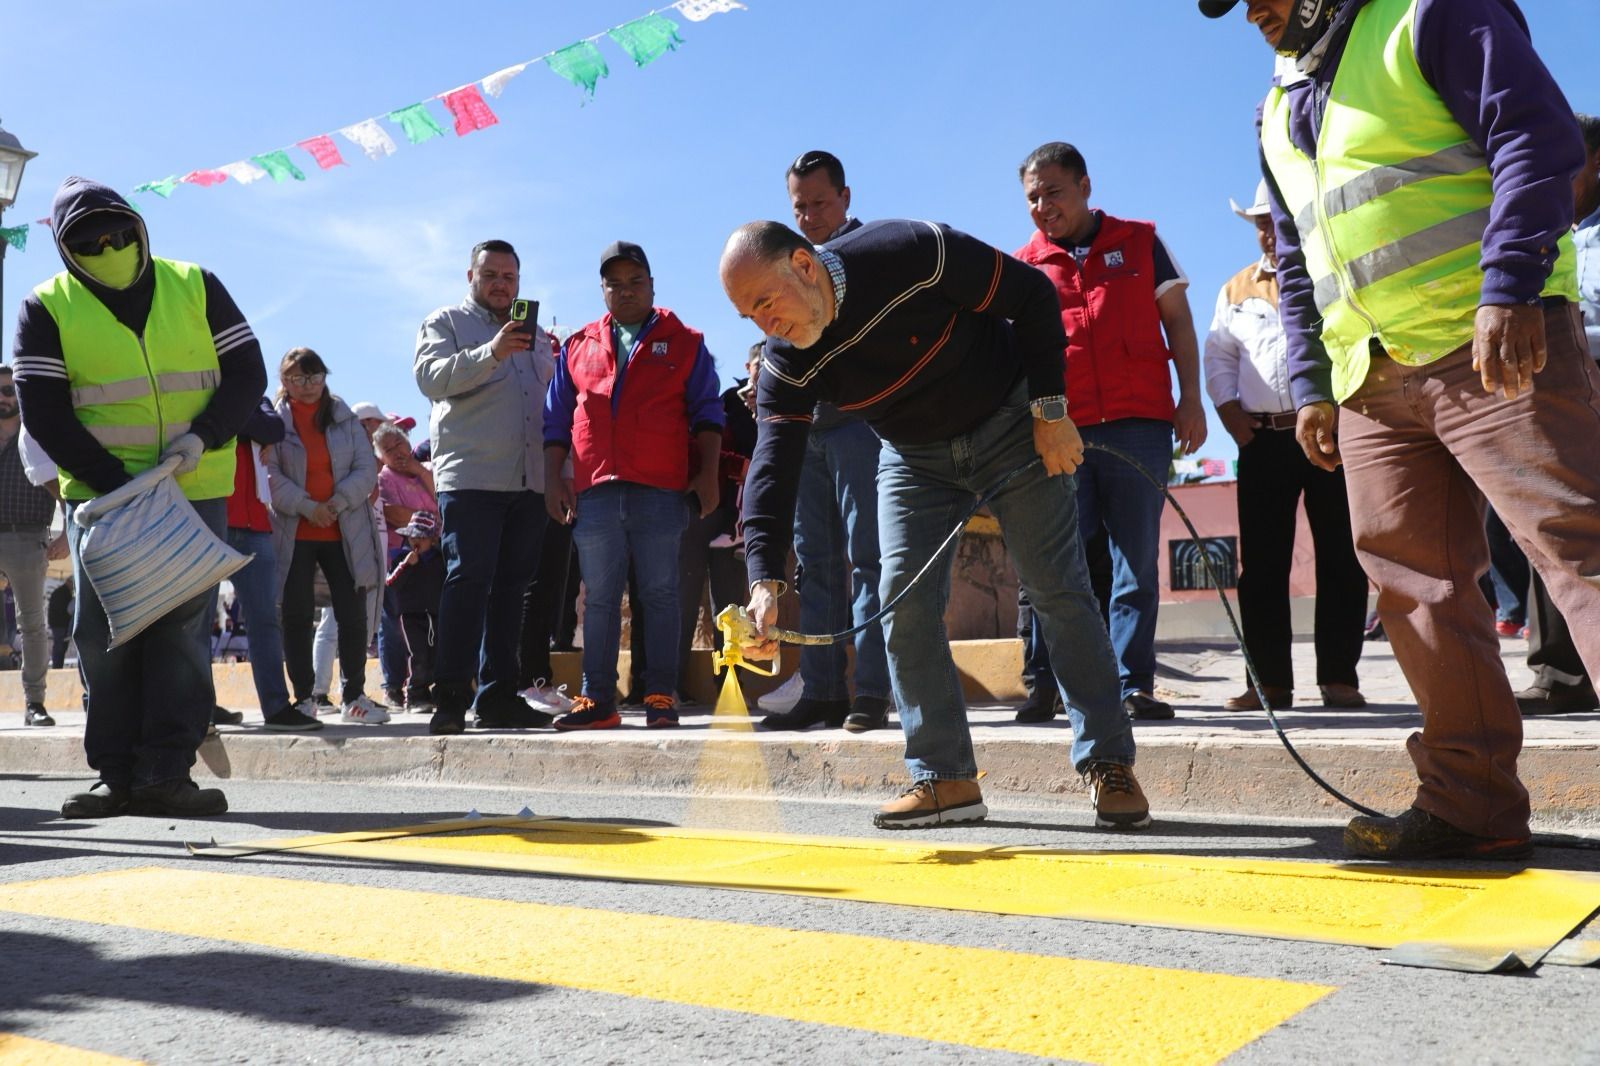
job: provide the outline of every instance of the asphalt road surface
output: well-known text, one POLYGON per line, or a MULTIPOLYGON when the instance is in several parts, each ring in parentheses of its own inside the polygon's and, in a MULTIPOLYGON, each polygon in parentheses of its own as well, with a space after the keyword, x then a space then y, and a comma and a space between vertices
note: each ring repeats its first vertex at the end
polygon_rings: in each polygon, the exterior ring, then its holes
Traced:
MULTIPOLYGON (((204 822, 125 817, 96 823, 60 821, 59 802, 87 780, 6 775, 0 791, 0 1056, 61 1047, 145 1062, 994 1063, 1030 1061, 1532 1063, 1600 1062, 1600 969, 1544 964, 1529 972, 1487 975, 1386 965, 1375 948, 1275 938, 1273 921, 1349 922, 1403 928, 1487 889, 1508 930, 1545 904, 1498 869, 1451 863, 1402 901, 1363 881, 1339 897, 1305 865, 1338 863, 1339 826, 1162 819, 1141 835, 1097 832, 1081 796, 1052 809, 994 810, 989 825, 893 835, 870 829, 870 805, 368 785, 228 783, 232 814, 204 822), (403 839, 364 857, 289 850, 227 860, 190 857, 185 846, 410 826, 477 812, 510 816, 524 807, 540 815, 621 825, 551 854, 647 882, 526 872, 520 837, 487 831, 472 849, 440 836, 403 839), (777 834, 862 839, 811 848, 844 891, 773 879, 796 842, 777 834), (1236 926, 1255 936, 1180 928, 1184 913, 1223 913, 1241 878, 1261 886, 1236 926), (1102 921, 948 908, 1038 897, 1053 892, 1067 912, 1105 905, 1102 921), (646 841, 657 825, 743 832, 728 842, 646 841), (927 897, 916 869, 877 846, 951 844, 924 857, 927 897), (1222 866, 1282 859, 1284 876, 1222 866), (993 861, 1048 848, 1038 864, 993 861)), ((1533 866, 1586 875, 1559 882, 1600 906, 1600 851, 1540 849, 1533 866)))

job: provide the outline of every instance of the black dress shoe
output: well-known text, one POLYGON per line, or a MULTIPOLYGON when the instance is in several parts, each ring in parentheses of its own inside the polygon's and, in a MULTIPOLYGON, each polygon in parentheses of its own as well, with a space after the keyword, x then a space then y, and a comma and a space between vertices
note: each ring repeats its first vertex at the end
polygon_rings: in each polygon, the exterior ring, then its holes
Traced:
POLYGON ((41 703, 27 703, 25 708, 24 725, 46 727, 55 726, 56 722, 41 703))
POLYGON ((1019 707, 1015 715, 1015 721, 1026 724, 1040 724, 1053 720, 1064 708, 1058 691, 1053 688, 1046 690, 1035 689, 1019 707))
POLYGON ((211 719, 211 725, 239 725, 243 723, 244 717, 242 712, 233 711, 218 705, 213 708, 211 719))
POLYGON ((64 802, 61 809, 62 817, 68 819, 86 819, 118 816, 127 813, 131 791, 125 787, 114 787, 102 781, 95 784, 89 791, 73 795, 64 802))
POLYGON ((760 724, 763 729, 774 731, 803 731, 820 724, 828 728, 840 728, 851 711, 849 700, 819 700, 802 697, 790 711, 764 716, 760 724))
POLYGON ((1522 716, 1533 716, 1588 712, 1596 709, 1597 703, 1594 691, 1568 688, 1554 689, 1539 686, 1532 686, 1513 694, 1522 716))
POLYGON ((1395 818, 1359 816, 1349 822, 1343 835, 1343 845, 1347 854, 1354 857, 1394 860, 1457 858, 1487 860, 1519 860, 1532 856, 1533 848, 1530 837, 1499 839, 1480 836, 1463 831, 1431 813, 1412 807, 1395 818))
POLYGON ((466 716, 464 711, 440 707, 431 716, 428 730, 430 735, 459 735, 464 734, 466 727, 466 716))
POLYGON ((865 696, 858 696, 854 701, 850 712, 843 721, 843 726, 846 731, 853 733, 860 733, 887 727, 890 701, 884 698, 865 696))
POLYGON ((129 800, 129 812, 133 814, 166 817, 205 817, 226 813, 228 806, 224 793, 220 789, 212 788, 202 789, 190 779, 182 778, 134 789, 129 800))
POLYGON ((1143 692, 1133 692, 1123 699, 1123 706, 1130 719, 1143 721, 1162 720, 1169 720, 1175 717, 1173 709, 1169 704, 1143 692))

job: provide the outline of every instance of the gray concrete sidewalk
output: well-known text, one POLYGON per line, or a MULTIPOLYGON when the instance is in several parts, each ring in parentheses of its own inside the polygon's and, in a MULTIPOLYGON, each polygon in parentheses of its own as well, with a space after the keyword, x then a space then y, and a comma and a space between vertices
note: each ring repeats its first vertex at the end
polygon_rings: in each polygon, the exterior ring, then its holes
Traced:
MULTIPOLYGON (((712 728, 710 706, 686 706, 681 730, 646 730, 641 716, 625 716, 623 729, 595 733, 488 731, 447 738, 427 736, 425 716, 399 714, 386 726, 342 725, 334 718, 317 734, 274 734, 260 730, 258 709, 229 701, 248 716, 243 727, 227 727, 202 747, 197 775, 223 779, 440 783, 646 793, 732 794, 769 792, 785 796, 878 801, 905 784, 898 729, 856 735, 833 729, 799 734, 712 728)), ((1162 644, 1158 692, 1177 707, 1175 721, 1137 724, 1140 778, 1156 811, 1342 818, 1348 811, 1316 787, 1289 758, 1263 715, 1222 712, 1221 702, 1243 690, 1242 655, 1226 644, 1162 644)), ((1403 742, 1421 721, 1387 643, 1367 643, 1360 677, 1371 706, 1361 711, 1334 711, 1303 703, 1317 698, 1314 683, 1296 689, 1301 705, 1279 716, 1299 751, 1330 783, 1368 805, 1391 811, 1407 807, 1416 782, 1403 742)), ((1014 694, 1015 642, 974 642, 954 647, 972 700, 970 718, 987 795, 1003 804, 1080 807, 1083 788, 1068 762, 1069 731, 1062 717, 1046 725, 1019 725, 1012 720, 1014 704, 993 698, 995 693, 1014 694)), ((1600 712, 1528 719, 1521 768, 1539 823, 1548 827, 1600 827, 1600 712)), ((0 711, 0 772, 86 773, 81 750, 82 711, 56 711, 57 728, 22 728, 19 700, 5 700, 0 711)), ((1526 685, 1525 642, 1508 639, 1501 647, 1514 687, 1526 685)), ((1313 648, 1295 644, 1296 676, 1315 678, 1313 648)))

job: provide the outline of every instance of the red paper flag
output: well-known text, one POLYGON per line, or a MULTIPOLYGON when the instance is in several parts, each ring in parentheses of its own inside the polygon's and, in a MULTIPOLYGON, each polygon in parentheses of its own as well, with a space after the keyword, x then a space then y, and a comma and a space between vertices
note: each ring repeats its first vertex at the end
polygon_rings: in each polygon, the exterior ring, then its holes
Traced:
POLYGON ((323 171, 336 166, 345 165, 339 150, 331 138, 326 135, 321 135, 297 142, 297 146, 308 152, 323 171))
POLYGON ((208 187, 225 182, 227 178, 226 174, 219 170, 209 169, 199 169, 190 172, 179 179, 181 182, 193 184, 203 187, 208 187))
POLYGON ((439 96, 454 118, 456 135, 461 136, 497 124, 498 120, 481 95, 477 86, 472 84, 439 96))

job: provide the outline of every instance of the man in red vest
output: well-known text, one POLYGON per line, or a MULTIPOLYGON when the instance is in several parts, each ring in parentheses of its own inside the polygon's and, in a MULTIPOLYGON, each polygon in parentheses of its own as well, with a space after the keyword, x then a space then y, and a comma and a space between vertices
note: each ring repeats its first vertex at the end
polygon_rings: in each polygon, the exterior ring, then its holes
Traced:
MULTIPOLYGON (((1020 166, 1020 176, 1036 231, 1015 257, 1042 270, 1055 284, 1069 341, 1066 357, 1067 410, 1087 444, 1109 445, 1133 457, 1159 483, 1166 483, 1174 437, 1185 454, 1193 454, 1206 439, 1196 334, 1186 295, 1188 281, 1149 222, 1124 220, 1090 208, 1091 183, 1083 156, 1070 144, 1052 141, 1034 150, 1020 166), (1176 364, 1180 397, 1174 405, 1168 363, 1176 364)), ((1109 539, 1114 569, 1108 628, 1118 660, 1125 711, 1134 719, 1170 719, 1172 707, 1154 698, 1155 638, 1159 593, 1158 554, 1163 495, 1117 455, 1090 450, 1077 474, 1078 519, 1085 541, 1103 524, 1109 539)), ((1036 633, 1027 666, 1037 692, 1050 693, 1048 653, 1036 633)), ((1018 720, 1043 721, 1055 716, 1048 697, 1042 705, 1025 707, 1018 720)))
POLYGON ((573 334, 565 344, 545 397, 546 506, 553 520, 571 525, 586 589, 581 695, 554 727, 564 731, 616 728, 620 723, 615 694, 620 636, 620 602, 632 561, 639 593, 634 624, 643 625, 646 725, 666 728, 679 724, 673 698, 678 686, 678 565, 680 541, 693 505, 701 518, 716 510, 723 413, 715 366, 701 333, 684 325, 670 310, 654 307, 653 280, 644 250, 631 242, 615 242, 602 253, 600 269, 607 314, 573 334), (561 474, 569 452, 574 466, 570 481, 561 474))

